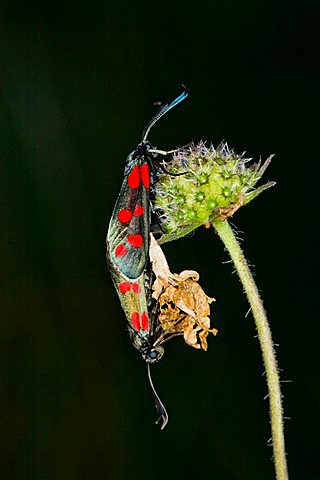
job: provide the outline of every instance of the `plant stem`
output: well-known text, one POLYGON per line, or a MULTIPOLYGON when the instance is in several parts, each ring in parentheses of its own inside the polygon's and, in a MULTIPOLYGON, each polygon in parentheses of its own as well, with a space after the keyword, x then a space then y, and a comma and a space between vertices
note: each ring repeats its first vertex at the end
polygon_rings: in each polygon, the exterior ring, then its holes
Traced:
POLYGON ((235 266, 241 282, 245 291, 254 317, 266 372, 268 389, 272 435, 276 480, 287 480, 288 476, 286 460, 284 434, 280 384, 276 358, 273 345, 271 332, 260 295, 243 253, 231 227, 227 220, 222 221, 218 220, 213 225, 220 238, 224 244, 235 266))

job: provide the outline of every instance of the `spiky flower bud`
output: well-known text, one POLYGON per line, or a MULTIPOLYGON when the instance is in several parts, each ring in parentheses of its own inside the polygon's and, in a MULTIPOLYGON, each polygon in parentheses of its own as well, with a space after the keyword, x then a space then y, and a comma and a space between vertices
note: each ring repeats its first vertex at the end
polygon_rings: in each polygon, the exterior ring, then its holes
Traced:
POLYGON ((163 235, 158 241, 164 243, 182 237, 201 225, 208 225, 232 215, 239 207, 248 203, 256 197, 264 190, 274 185, 276 182, 269 182, 257 188, 254 187, 265 171, 271 160, 271 155, 262 165, 261 161, 255 164, 248 165, 251 159, 246 158, 242 155, 238 155, 224 143, 215 148, 211 145, 207 147, 203 141, 196 145, 192 144, 186 148, 175 150, 171 162, 165 165, 165 171, 161 172, 154 188, 155 197, 154 208, 158 216, 163 235))

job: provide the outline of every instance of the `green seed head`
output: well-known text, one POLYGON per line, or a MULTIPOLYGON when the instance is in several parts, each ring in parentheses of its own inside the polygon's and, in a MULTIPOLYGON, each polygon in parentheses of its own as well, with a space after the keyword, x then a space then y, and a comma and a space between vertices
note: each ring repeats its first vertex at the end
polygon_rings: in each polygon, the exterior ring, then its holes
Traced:
POLYGON ((224 187, 222 193, 225 198, 227 198, 231 196, 231 191, 229 187, 224 187))
POLYGON ((177 205, 183 205, 185 202, 185 196, 180 194, 180 196, 179 194, 176 198, 176 202, 179 204, 177 205))
POLYGON ((200 184, 206 184, 208 180, 208 175, 204 173, 202 173, 198 176, 198 180, 200 184))
POLYGON ((195 196, 196 201, 202 203, 205 197, 205 196, 204 192, 200 191, 201 192, 197 192, 195 196))
POLYGON ((162 171, 154 187, 154 210, 159 213, 161 228, 164 233, 160 240, 161 244, 185 235, 201 225, 211 223, 234 213, 237 208, 248 203, 266 189, 274 185, 273 181, 256 188, 255 186, 271 161, 272 156, 262 163, 248 165, 249 160, 242 155, 238 155, 224 143, 215 148, 211 145, 207 147, 203 141, 196 145, 192 144, 188 147, 176 151, 166 167, 167 172, 181 173, 176 177, 162 171))

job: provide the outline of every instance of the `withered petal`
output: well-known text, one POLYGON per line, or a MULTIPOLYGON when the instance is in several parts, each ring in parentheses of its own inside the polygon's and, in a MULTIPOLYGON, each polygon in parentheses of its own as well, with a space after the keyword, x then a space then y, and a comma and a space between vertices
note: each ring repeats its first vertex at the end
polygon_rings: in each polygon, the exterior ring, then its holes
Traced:
POLYGON ((161 248, 151 234, 150 251, 150 258, 156 279, 152 287, 153 291, 152 296, 158 301, 160 306, 159 321, 163 330, 168 333, 183 333, 185 342, 194 348, 208 350, 207 337, 209 333, 217 334, 217 329, 210 330, 210 303, 216 300, 206 295, 201 287, 197 282, 199 279, 199 274, 195 271, 189 270, 185 270, 178 274, 172 274, 169 269, 166 259, 161 248))

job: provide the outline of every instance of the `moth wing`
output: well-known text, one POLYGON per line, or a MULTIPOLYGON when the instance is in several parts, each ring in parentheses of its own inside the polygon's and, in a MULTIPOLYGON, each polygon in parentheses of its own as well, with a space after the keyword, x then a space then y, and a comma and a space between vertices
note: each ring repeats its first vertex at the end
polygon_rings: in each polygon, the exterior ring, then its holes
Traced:
POLYGON ((115 264, 121 273, 130 279, 137 279, 142 273, 148 260, 150 219, 150 205, 149 192, 140 181, 139 188, 133 189, 128 187, 127 179, 125 178, 119 195, 112 214, 107 235, 107 241, 110 260, 115 264), (123 221, 127 218, 122 218, 120 212, 130 212, 126 214, 131 218, 127 221, 123 221), (138 206, 139 215, 135 215, 138 206))

